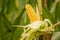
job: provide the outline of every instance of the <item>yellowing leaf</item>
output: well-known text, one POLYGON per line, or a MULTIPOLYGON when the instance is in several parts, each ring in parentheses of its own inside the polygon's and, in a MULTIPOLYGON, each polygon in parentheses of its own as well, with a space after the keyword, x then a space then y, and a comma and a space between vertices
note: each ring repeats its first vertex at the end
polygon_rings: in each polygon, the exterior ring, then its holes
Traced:
POLYGON ((40 20, 43 20, 42 13, 43 15, 42 10, 42 0, 37 0, 39 12, 40 14, 40 20))
POLYGON ((31 23, 37 20, 39 20, 39 19, 36 13, 32 7, 32 6, 28 4, 25 6, 26 10, 26 11, 31 23))
POLYGON ((15 0, 16 7, 18 7, 19 6, 18 1, 19 0, 15 0))

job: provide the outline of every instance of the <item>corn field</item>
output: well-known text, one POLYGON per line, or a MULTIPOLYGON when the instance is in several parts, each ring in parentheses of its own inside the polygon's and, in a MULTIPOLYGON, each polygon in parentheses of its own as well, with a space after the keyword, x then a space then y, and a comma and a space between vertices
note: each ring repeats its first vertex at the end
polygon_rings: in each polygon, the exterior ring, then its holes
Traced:
POLYGON ((0 0, 0 40, 60 40, 60 0, 0 0))

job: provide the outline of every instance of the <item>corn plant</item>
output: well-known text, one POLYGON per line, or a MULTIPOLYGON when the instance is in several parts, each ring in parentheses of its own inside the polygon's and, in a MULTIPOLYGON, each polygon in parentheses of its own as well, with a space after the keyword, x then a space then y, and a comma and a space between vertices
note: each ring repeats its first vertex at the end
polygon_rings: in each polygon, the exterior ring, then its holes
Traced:
POLYGON ((60 40, 60 0, 0 0, 0 40, 60 40))

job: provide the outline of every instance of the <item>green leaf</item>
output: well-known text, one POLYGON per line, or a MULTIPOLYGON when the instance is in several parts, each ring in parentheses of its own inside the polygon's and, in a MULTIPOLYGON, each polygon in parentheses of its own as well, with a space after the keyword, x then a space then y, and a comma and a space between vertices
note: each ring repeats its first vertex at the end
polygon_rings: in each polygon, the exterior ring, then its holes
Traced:
POLYGON ((11 36, 12 38, 12 33, 10 32, 5 35, 3 40, 12 40, 11 36))
POLYGON ((47 8, 43 8, 43 17, 50 20, 53 24, 54 22, 54 17, 53 16, 47 8))
POLYGON ((13 40, 17 40, 20 39, 21 35, 23 31, 23 28, 17 28, 13 33, 13 40))
MULTIPOLYGON (((60 0, 57 4, 55 12, 55 23, 60 21, 60 0)), ((56 26, 56 31, 60 31, 60 26, 59 24, 57 28, 56 26)))

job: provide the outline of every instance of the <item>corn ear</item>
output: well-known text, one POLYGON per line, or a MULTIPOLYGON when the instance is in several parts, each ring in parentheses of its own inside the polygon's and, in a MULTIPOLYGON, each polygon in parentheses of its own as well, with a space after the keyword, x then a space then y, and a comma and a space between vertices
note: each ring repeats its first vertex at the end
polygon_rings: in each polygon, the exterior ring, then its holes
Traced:
POLYGON ((31 23, 37 20, 39 20, 39 19, 36 13, 32 7, 32 6, 28 4, 25 6, 26 10, 26 11, 31 23))

